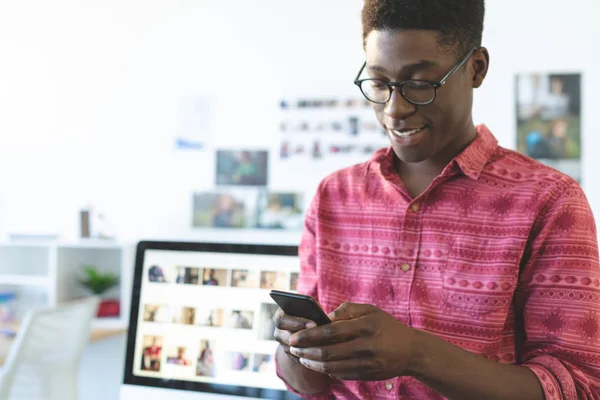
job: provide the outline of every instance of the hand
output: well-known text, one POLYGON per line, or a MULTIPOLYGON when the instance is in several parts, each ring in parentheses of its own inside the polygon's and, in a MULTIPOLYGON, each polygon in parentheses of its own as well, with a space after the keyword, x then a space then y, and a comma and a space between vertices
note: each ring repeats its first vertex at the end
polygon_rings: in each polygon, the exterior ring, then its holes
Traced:
POLYGON ((274 334, 276 342, 279 342, 282 348, 286 354, 297 361, 298 361, 298 357, 290 353, 290 347, 289 338, 295 333, 307 329, 316 327, 316 324, 312 321, 301 318, 289 316, 280 309, 278 309, 274 317, 276 329, 274 334))
POLYGON ((384 380, 409 374, 414 361, 417 348, 416 342, 419 331, 408 327, 397 320, 391 315, 371 305, 351 304, 344 304, 330 314, 331 324, 299 331, 288 338, 287 342, 291 345, 290 353, 298 357, 300 362, 306 367, 342 380, 384 380))

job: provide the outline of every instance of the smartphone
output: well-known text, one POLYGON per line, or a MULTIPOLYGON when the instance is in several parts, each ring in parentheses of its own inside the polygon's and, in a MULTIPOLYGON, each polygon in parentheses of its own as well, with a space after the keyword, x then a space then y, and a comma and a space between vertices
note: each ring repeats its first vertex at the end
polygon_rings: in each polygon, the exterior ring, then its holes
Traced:
POLYGON ((273 299, 286 314, 291 316, 308 319, 315 322, 319 326, 331 323, 331 321, 327 315, 316 301, 312 297, 300 294, 275 290, 271 290, 270 295, 273 299))

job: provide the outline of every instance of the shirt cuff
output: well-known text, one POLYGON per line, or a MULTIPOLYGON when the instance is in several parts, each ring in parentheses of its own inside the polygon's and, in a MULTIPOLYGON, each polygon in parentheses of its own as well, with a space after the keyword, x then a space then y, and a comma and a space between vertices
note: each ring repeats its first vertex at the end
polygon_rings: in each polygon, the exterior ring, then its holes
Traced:
POLYGON ((541 356, 532 359, 522 366, 531 370, 537 377, 542 387, 546 400, 577 399, 577 393, 575 387, 575 383, 571 375, 565 366, 557 359, 551 356, 541 356))
POLYGON ((288 391, 298 396, 303 399, 308 400, 330 400, 336 398, 331 394, 330 389, 318 394, 307 394, 301 393, 296 390, 284 379, 280 369, 279 363, 277 361, 277 357, 275 357, 275 362, 276 372, 277 376, 281 379, 286 386, 288 391))

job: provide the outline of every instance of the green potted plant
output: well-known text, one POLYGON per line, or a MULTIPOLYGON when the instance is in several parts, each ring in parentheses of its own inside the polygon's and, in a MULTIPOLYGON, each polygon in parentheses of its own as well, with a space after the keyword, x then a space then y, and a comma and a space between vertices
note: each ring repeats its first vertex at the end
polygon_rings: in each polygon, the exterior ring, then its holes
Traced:
MULTIPOLYGON (((89 291, 95 295, 100 296, 104 295, 106 292, 119 284, 120 280, 118 276, 110 272, 104 273, 100 272, 95 266, 89 265, 84 265, 82 268, 84 276, 80 281, 82 285, 86 287, 89 291)), ((118 317, 120 314, 120 301, 117 299, 107 299, 103 298, 100 303, 97 315, 99 317, 118 317)))

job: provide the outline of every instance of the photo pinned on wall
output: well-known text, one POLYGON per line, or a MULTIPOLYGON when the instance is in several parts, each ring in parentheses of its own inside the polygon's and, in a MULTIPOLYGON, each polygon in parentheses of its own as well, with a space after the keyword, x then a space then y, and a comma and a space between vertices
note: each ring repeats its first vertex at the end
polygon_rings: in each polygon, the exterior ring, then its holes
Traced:
POLYGON ((143 341, 142 346, 142 350, 141 371, 147 371, 160 372, 161 368, 161 359, 163 347, 164 338, 160 336, 145 335, 143 341))
POLYGON ((581 74, 548 74, 535 73, 516 76, 517 139, 517 150, 547 165, 569 175, 581 184, 581 74))
POLYGON ((216 185, 261 186, 266 186, 268 181, 268 151, 264 150, 217 150, 216 157, 216 185))
POLYGON ((178 109, 179 113, 178 120, 179 125, 177 131, 178 133, 175 140, 176 150, 204 150, 210 138, 214 112, 214 101, 208 98, 201 97, 199 98, 187 98, 180 101, 178 109))
POLYGON ((256 196, 255 191, 248 193, 240 191, 228 190, 230 191, 208 192, 203 192, 194 194, 193 199, 193 217, 192 226, 198 228, 217 228, 240 229, 250 227, 254 222, 253 211, 256 206, 256 196))
POLYGON ((166 362, 169 365, 174 365, 186 367, 191 366, 192 362, 191 358, 188 352, 187 346, 183 345, 177 345, 175 346, 169 346, 167 351, 166 362))
POLYGON ((213 352, 213 347, 210 341, 202 340, 200 343, 200 349, 197 358, 196 372, 196 376, 213 377, 216 375, 215 360, 213 352))
POLYGON ((256 220, 256 228, 298 230, 302 229, 304 222, 304 213, 303 196, 298 193, 276 193, 262 192, 259 194, 256 220))
POLYGON ((359 156, 369 155, 380 148, 389 146, 389 142, 383 129, 377 122, 370 103, 360 95, 355 97, 323 99, 313 98, 301 98, 293 100, 280 100, 280 106, 281 120, 279 126, 281 141, 279 151, 280 160, 304 159, 309 160, 322 160, 340 155, 359 156))
POLYGON ((305 207, 303 195, 299 193, 281 192, 270 192, 262 189, 255 188, 251 189, 244 189, 213 192, 201 192, 193 195, 193 219, 192 224, 194 228, 244 229, 302 230, 304 222, 304 211, 305 207))

